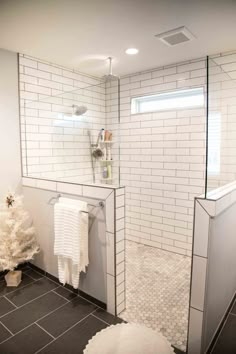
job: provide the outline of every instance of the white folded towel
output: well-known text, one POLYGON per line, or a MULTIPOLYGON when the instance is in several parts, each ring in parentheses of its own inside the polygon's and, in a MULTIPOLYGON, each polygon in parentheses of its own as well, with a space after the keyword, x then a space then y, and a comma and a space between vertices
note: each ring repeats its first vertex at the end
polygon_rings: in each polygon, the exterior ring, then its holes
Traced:
POLYGON ((65 198, 60 198, 58 203, 55 204, 54 209, 54 227, 55 231, 54 254, 58 256, 58 265, 59 279, 63 284, 68 283, 72 284, 76 290, 79 286, 79 277, 81 271, 86 271, 86 267, 89 263, 88 254, 88 213, 84 213, 83 211, 88 211, 87 202, 65 198))

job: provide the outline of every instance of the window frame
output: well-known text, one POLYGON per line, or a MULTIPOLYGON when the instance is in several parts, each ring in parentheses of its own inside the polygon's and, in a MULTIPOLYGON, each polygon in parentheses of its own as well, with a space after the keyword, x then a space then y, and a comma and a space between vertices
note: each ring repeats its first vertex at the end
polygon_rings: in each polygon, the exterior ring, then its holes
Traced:
POLYGON ((203 86, 197 86, 197 87, 181 89, 177 89, 169 91, 156 93, 154 94, 149 94, 136 96, 132 96, 131 99, 131 115, 153 113, 167 111, 190 109, 204 108, 205 106, 205 87, 203 86), (172 107, 168 108, 152 109, 144 111, 141 111, 140 106, 143 102, 147 101, 148 102, 154 101, 158 101, 158 97, 164 97, 161 101, 167 100, 171 98, 186 97, 185 93, 189 92, 190 93, 186 96, 192 96, 191 93, 194 91, 199 91, 199 94, 202 94, 203 98, 203 100, 202 104, 193 106, 193 105, 186 106, 182 107, 172 107), (153 97, 153 99, 150 98, 153 97))

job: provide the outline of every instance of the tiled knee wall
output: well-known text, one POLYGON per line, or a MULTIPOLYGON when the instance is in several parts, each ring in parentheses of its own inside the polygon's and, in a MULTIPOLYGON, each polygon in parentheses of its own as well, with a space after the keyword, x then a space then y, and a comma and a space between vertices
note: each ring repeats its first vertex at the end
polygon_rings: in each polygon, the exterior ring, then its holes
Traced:
MULTIPOLYGON (((107 311, 115 315, 124 310, 125 306, 125 217, 125 208, 124 204, 125 196, 125 187, 102 187, 81 185, 30 178, 22 178, 22 184, 23 186, 46 191, 58 193, 71 197, 93 198, 104 201, 105 205, 105 225, 106 235, 104 235, 106 239, 106 266, 104 270, 102 267, 102 262, 100 271, 104 271, 106 282, 100 286, 106 286, 106 297, 107 311)), ((37 265, 41 268, 56 276, 52 261, 53 249, 50 239, 53 240, 53 228, 50 227, 50 220, 46 227, 50 235, 45 244, 43 235, 46 229, 41 230, 41 226, 44 225, 42 217, 49 214, 40 214, 39 210, 37 205, 38 226, 41 225, 37 230, 39 243, 44 254, 43 258, 39 259, 37 265)), ((98 249, 98 254, 101 255, 101 250, 98 249)), ((98 219, 99 224, 104 220, 98 219)))
POLYGON ((205 135, 205 125, 206 117, 205 108, 197 109, 174 110, 144 114, 131 114, 131 97, 165 92, 171 90, 199 87, 205 87, 206 77, 206 63, 205 59, 162 68, 147 72, 129 76, 121 79, 120 134, 120 159, 121 185, 126 185, 126 238, 135 241, 167 250, 191 256, 194 197, 203 193, 204 189, 205 135))

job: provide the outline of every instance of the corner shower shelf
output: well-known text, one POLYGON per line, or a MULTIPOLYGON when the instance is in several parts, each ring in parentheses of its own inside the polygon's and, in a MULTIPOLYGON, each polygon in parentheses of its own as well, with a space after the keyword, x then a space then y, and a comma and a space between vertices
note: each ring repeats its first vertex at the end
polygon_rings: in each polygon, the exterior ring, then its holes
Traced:
POLYGON ((111 181, 113 179, 111 178, 103 178, 100 180, 105 181, 111 181))
POLYGON ((112 141, 99 141, 100 144, 112 144, 114 142, 112 141))
POLYGON ((100 162, 104 163, 105 162, 113 162, 113 160, 100 160, 100 162))

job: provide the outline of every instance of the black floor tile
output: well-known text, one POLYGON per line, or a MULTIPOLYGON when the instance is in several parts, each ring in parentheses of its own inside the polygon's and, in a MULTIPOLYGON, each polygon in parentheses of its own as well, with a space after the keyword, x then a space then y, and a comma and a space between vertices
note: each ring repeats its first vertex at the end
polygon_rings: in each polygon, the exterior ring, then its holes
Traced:
POLYGON ((2 316, 11 311, 15 309, 15 305, 14 307, 6 298, 2 297, 0 299, 0 316, 2 316))
POLYGON ((99 308, 92 314, 95 316, 109 324, 113 324, 114 325, 119 323, 123 323, 124 322, 121 318, 117 317, 114 316, 99 308))
POLYGON ((74 293, 73 293, 64 287, 60 286, 59 288, 55 289, 55 292, 60 295, 64 297, 66 299, 70 301, 78 296, 74 293))
POLYGON ((55 337, 57 337, 76 323, 88 315, 97 308, 96 306, 79 297, 78 297, 73 300, 61 308, 51 314, 50 314, 38 322, 39 324, 55 337))
POLYGON ((0 273, 0 281, 3 281, 5 276, 7 272, 8 271, 3 271, 1 272, 0 273))
POLYGON ((29 276, 35 280, 41 279, 43 276, 44 275, 37 272, 30 268, 25 270, 25 274, 29 276))
POLYGON ((59 279, 52 275, 46 272, 45 276, 51 280, 58 284, 58 286, 62 285, 59 281, 59 279))
POLYGON ((44 276, 46 275, 46 272, 40 268, 39 268, 33 264, 31 263, 29 263, 29 268, 32 269, 41 274, 44 276))
POLYGON ((24 271, 29 268, 29 266, 28 262, 24 263, 23 263, 17 266, 16 270, 20 270, 24 271))
POLYGON ((236 314, 236 300, 230 312, 234 314, 236 314))
POLYGON ((212 354, 235 354, 236 352, 236 316, 234 315, 230 315, 227 319, 226 323, 220 335, 212 352, 212 354))
POLYGON ((34 353, 47 344, 53 339, 46 333, 36 325, 34 324, 18 334, 8 340, 0 345, 0 353, 9 354, 32 354, 34 353))
POLYGON ((184 354, 186 353, 177 348, 173 346, 174 350, 174 353, 179 354, 184 354))
POLYGON ((98 319, 92 316, 88 316, 85 320, 82 321, 52 343, 45 348, 40 351, 40 354, 83 354, 83 351, 89 340, 93 336, 99 331, 106 328, 106 324, 98 319))
POLYGON ((30 277, 28 276, 24 273, 22 273, 22 280, 18 287, 7 287, 6 284, 5 280, 4 280, 0 282, 0 296, 4 295, 9 294, 9 293, 17 290, 20 289, 26 285, 27 285, 31 283, 35 281, 30 277))
POLYGON ((17 290, 12 293, 5 296, 17 306, 21 306, 37 297, 42 295, 51 290, 52 290, 59 286, 45 277, 43 278, 38 280, 28 285, 23 289, 21 289, 17 290))
POLYGON ((7 338, 11 337, 11 335, 9 331, 0 323, 0 343, 7 339, 7 338))
POLYGON ((52 292, 51 292, 39 298, 22 307, 17 309, 9 314, 1 318, 1 322, 14 333, 18 332, 47 314, 68 302, 66 300, 52 292))

